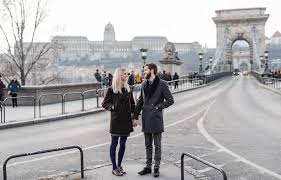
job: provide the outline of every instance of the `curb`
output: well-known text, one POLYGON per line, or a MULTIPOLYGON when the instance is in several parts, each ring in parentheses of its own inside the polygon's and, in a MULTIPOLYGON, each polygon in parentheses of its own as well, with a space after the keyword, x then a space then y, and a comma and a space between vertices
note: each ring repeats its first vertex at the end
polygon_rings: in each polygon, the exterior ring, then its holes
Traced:
MULTIPOLYGON (((74 118, 82 116, 90 115, 106 111, 105 109, 101 108, 96 108, 98 109, 87 111, 81 112, 77 112, 51 117, 42 118, 38 118, 30 120, 14 122, 9 122, 4 124, 0 124, 0 130, 8 129, 13 128, 22 127, 26 126, 39 124, 49 122, 59 121, 62 120, 74 118)), ((218 80, 216 80, 207 84, 202 85, 195 87, 187 89, 174 92, 171 94, 176 94, 180 93, 197 89, 205 87, 212 84, 218 80)), ((222 78, 218 79, 219 80, 222 78)))
POLYGON ((274 88, 268 86, 260 83, 258 82, 257 82, 259 86, 265 89, 269 90, 274 93, 280 95, 281 95, 281 91, 274 88))
POLYGON ((10 122, 3 124, 0 125, 0 130, 13 128, 26 126, 31 125, 39 124, 49 122, 57 121, 62 120, 69 119, 77 117, 89 115, 94 114, 105 111, 104 109, 100 108, 97 109, 89 111, 72 113, 56 116, 53 117, 39 118, 34 119, 25 121, 14 122, 10 122))

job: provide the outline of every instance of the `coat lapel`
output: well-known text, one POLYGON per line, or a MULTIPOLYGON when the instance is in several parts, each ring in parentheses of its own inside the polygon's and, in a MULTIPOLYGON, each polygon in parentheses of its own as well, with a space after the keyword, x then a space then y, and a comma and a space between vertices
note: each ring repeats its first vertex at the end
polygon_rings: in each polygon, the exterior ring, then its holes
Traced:
POLYGON ((147 99, 151 99, 149 98, 152 97, 152 96, 155 92, 159 84, 160 80, 158 76, 156 76, 150 88, 149 89, 148 95, 147 99))

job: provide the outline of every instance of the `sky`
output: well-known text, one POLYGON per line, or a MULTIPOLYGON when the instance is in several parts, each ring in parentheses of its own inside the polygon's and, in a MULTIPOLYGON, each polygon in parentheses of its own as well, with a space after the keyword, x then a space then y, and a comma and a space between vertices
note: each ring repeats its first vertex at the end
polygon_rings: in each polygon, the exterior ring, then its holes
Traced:
POLYGON ((117 40, 122 41, 129 41, 136 36, 166 36, 170 42, 190 42, 197 41, 203 45, 207 44, 208 47, 215 47, 216 43, 216 27, 212 19, 215 15, 215 10, 224 9, 240 8, 259 7, 267 7, 266 13, 270 15, 266 25, 266 36, 270 37, 277 30, 281 31, 281 0, 48 0, 48 17, 42 25, 38 32, 36 41, 49 41, 51 36, 58 35, 73 35, 86 36, 89 40, 94 41, 102 40, 105 25, 110 21, 114 26, 117 40))

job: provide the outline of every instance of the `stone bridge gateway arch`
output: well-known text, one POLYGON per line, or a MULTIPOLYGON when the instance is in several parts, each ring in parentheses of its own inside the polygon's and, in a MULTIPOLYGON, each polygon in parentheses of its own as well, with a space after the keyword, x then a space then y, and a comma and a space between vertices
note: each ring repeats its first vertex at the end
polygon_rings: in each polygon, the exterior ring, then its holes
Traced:
POLYGON ((213 67, 213 71, 219 63, 227 64, 228 61, 233 61, 232 56, 232 47, 235 42, 239 40, 244 40, 249 44, 250 54, 251 69, 254 71, 262 71, 261 67, 260 56, 263 56, 265 49, 266 51, 265 42, 265 25, 269 17, 269 14, 265 14, 266 8, 262 7, 258 8, 231 9, 229 9, 216 11, 216 17, 213 17, 213 20, 216 25, 217 31, 217 35, 216 54, 214 58, 213 67))

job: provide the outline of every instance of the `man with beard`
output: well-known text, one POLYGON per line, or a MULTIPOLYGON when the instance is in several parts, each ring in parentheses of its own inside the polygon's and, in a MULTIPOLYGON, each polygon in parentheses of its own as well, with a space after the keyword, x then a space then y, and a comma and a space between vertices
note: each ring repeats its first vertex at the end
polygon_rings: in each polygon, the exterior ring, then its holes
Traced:
POLYGON ((152 63, 144 65, 144 76, 146 80, 142 85, 141 95, 140 95, 133 117, 133 123, 134 125, 138 124, 138 117, 142 109, 142 131, 144 134, 145 139, 146 155, 146 166, 143 170, 139 172, 140 175, 151 174, 152 158, 152 154, 153 150, 152 145, 154 141, 155 153, 154 161, 155 159, 154 173, 154 177, 159 177, 160 173, 159 171, 161 158, 161 146, 162 132, 164 132, 163 113, 163 109, 171 106, 174 102, 173 97, 168 87, 167 83, 162 80, 157 76, 157 66, 152 63))

